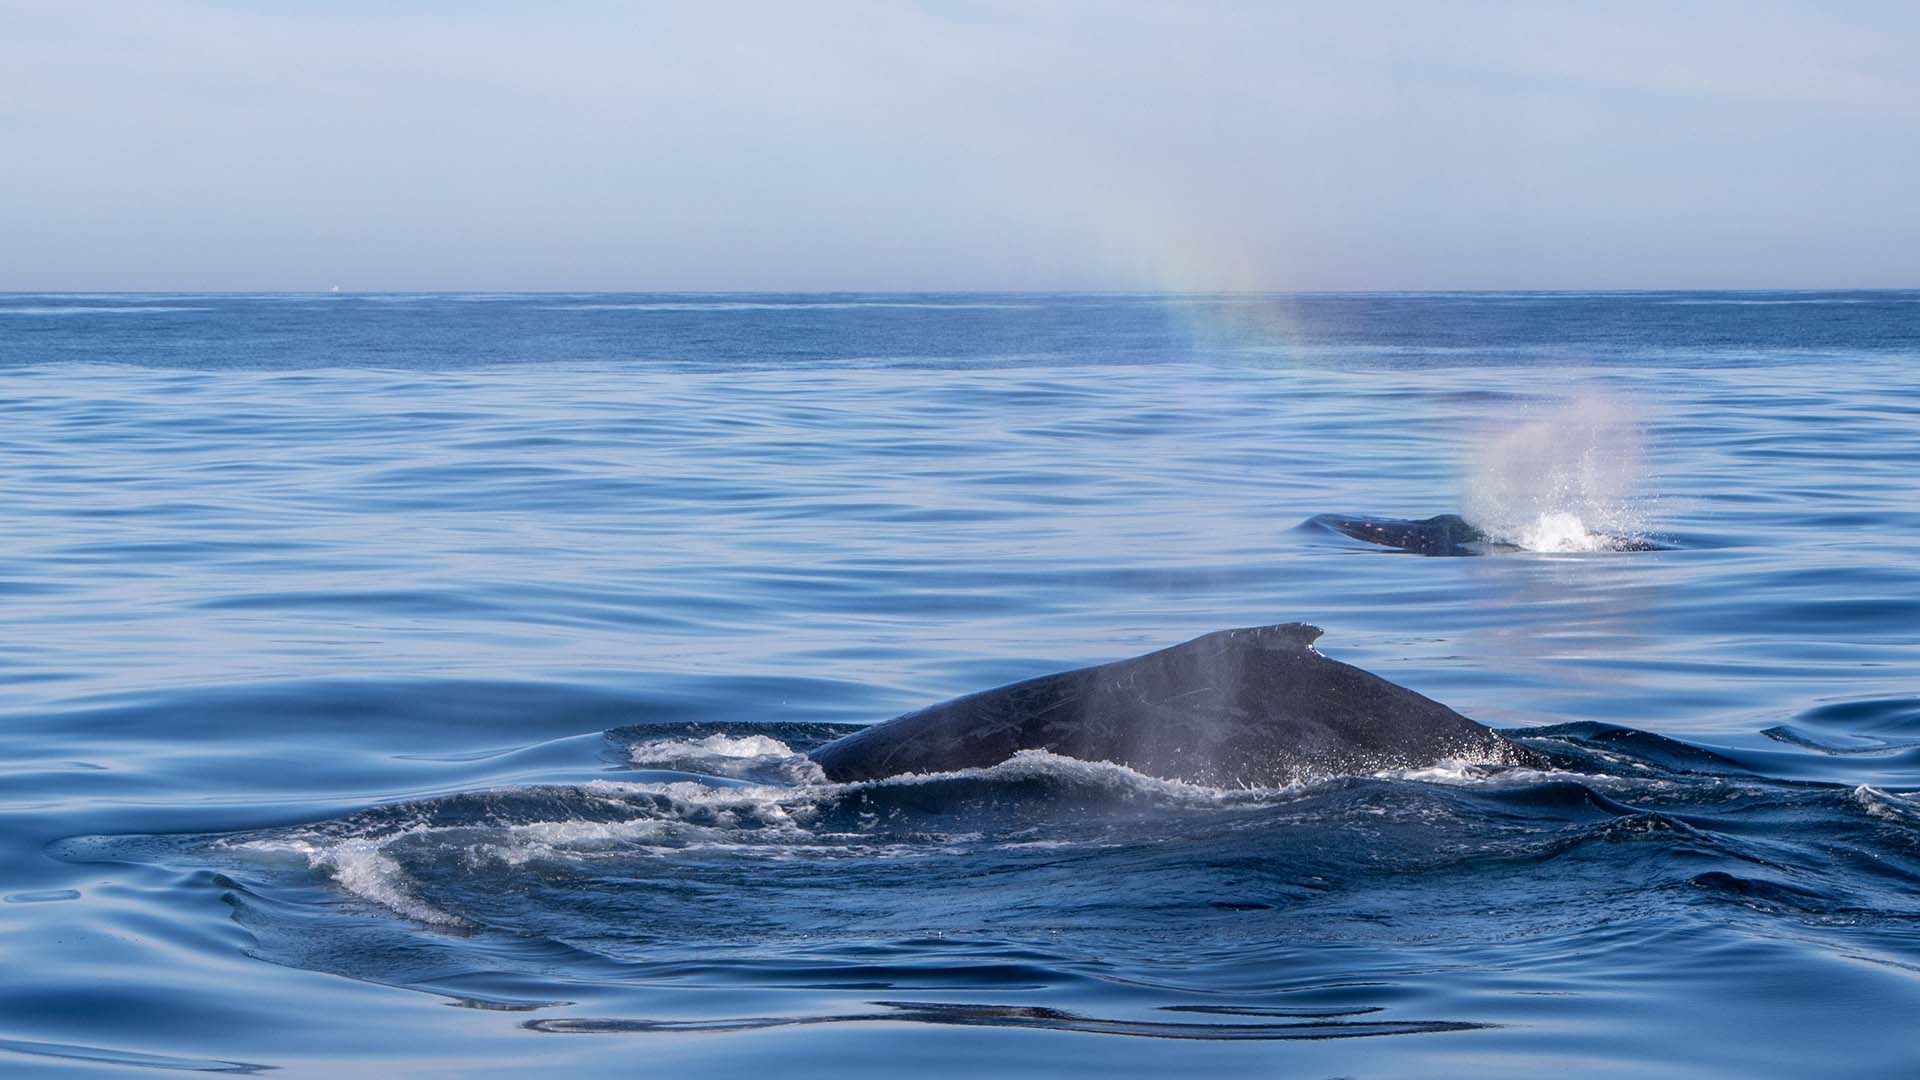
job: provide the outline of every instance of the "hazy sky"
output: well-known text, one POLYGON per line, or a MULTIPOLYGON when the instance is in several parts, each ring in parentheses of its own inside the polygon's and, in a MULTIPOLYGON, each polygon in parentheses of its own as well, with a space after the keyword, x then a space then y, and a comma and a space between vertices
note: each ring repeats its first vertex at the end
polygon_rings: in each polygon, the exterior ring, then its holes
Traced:
POLYGON ((1920 286, 1920 3, 1613 3, 789 3, 16 2, 0 0, 0 289, 1177 289, 1920 286))

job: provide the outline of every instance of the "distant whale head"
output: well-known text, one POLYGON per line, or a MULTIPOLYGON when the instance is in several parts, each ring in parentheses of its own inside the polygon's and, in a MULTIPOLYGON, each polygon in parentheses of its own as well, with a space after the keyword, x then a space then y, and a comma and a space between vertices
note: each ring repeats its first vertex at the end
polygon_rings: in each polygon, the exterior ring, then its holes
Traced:
POLYGON ((1334 776, 1423 767, 1453 759, 1499 765, 1540 764, 1534 753, 1429 698, 1320 653, 1312 645, 1323 631, 1304 622, 1220 631, 1132 659, 1048 675, 951 700, 845 736, 810 755, 832 781, 849 781, 992 766, 1026 750, 1041 750, 1089 761, 1114 762, 1153 776, 1219 787, 1269 787, 1334 776))

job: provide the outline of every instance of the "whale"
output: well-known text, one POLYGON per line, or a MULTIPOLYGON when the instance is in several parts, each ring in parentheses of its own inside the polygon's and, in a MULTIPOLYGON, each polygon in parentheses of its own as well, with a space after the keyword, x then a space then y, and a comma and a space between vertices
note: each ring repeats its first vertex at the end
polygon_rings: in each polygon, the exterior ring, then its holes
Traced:
POLYGON ((847 734, 809 753, 830 781, 849 782, 995 766, 1024 751, 1041 751, 1085 761, 1114 763, 1153 777, 1219 788, 1269 788, 1344 776, 1423 768, 1449 761, 1511 766, 1545 764, 1537 753, 1433 700, 1355 666, 1326 657, 1313 646, 1324 631, 1307 623, 1220 630, 1143 656, 1043 676, 959 697, 847 734))
MULTIPOLYGON (((1486 533, 1457 514, 1442 514, 1423 519, 1407 519, 1326 513, 1309 518, 1302 527, 1328 530, 1380 546, 1428 556, 1473 556, 1525 550, 1518 546, 1493 540, 1486 533)), ((1651 551, 1666 550, 1663 546, 1643 539, 1609 534, 1599 534, 1600 545, 1608 551, 1651 551)))
POLYGON ((1420 520, 1370 517, 1336 514, 1321 514, 1308 519, 1304 526, 1331 530, 1353 538, 1386 547, 1428 555, 1457 556, 1482 553, 1469 545, 1483 545, 1487 543, 1486 535, 1457 514, 1443 514, 1420 520))

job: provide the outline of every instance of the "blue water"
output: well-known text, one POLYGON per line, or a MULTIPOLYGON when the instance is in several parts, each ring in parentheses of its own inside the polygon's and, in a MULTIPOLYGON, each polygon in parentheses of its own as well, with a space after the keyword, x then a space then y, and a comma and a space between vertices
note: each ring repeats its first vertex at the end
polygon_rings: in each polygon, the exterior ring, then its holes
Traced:
POLYGON ((277 1070, 294 1076, 670 1072, 882 1076, 931 1067, 1034 1073, 1433 1076, 1904 1076, 1920 1065, 1920 292, 1251 296, 11 295, 0 299, 0 1072, 59 1075, 153 1069, 277 1070), (1137 654, 1219 628, 1296 620, 1325 627, 1320 648, 1507 730, 1553 759, 1552 770, 1442 768, 1218 792, 1046 756, 956 775, 835 787, 796 754, 852 726, 1018 678, 1137 654), (1497 519, 1520 550, 1467 559, 1400 554, 1300 524, 1322 512, 1497 519), (1582 550, 1596 534, 1632 534, 1668 551, 1582 550))

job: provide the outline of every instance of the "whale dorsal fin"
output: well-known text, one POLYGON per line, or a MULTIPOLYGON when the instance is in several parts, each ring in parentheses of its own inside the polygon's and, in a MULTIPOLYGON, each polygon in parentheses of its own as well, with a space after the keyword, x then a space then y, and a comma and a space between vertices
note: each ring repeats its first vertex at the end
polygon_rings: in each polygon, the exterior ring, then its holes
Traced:
POLYGON ((1279 652, 1306 652, 1323 633, 1322 628, 1306 623, 1288 623, 1254 627, 1240 628, 1218 631, 1175 648, 1184 649, 1197 645, 1213 646, 1221 649, 1248 648, 1279 652))

